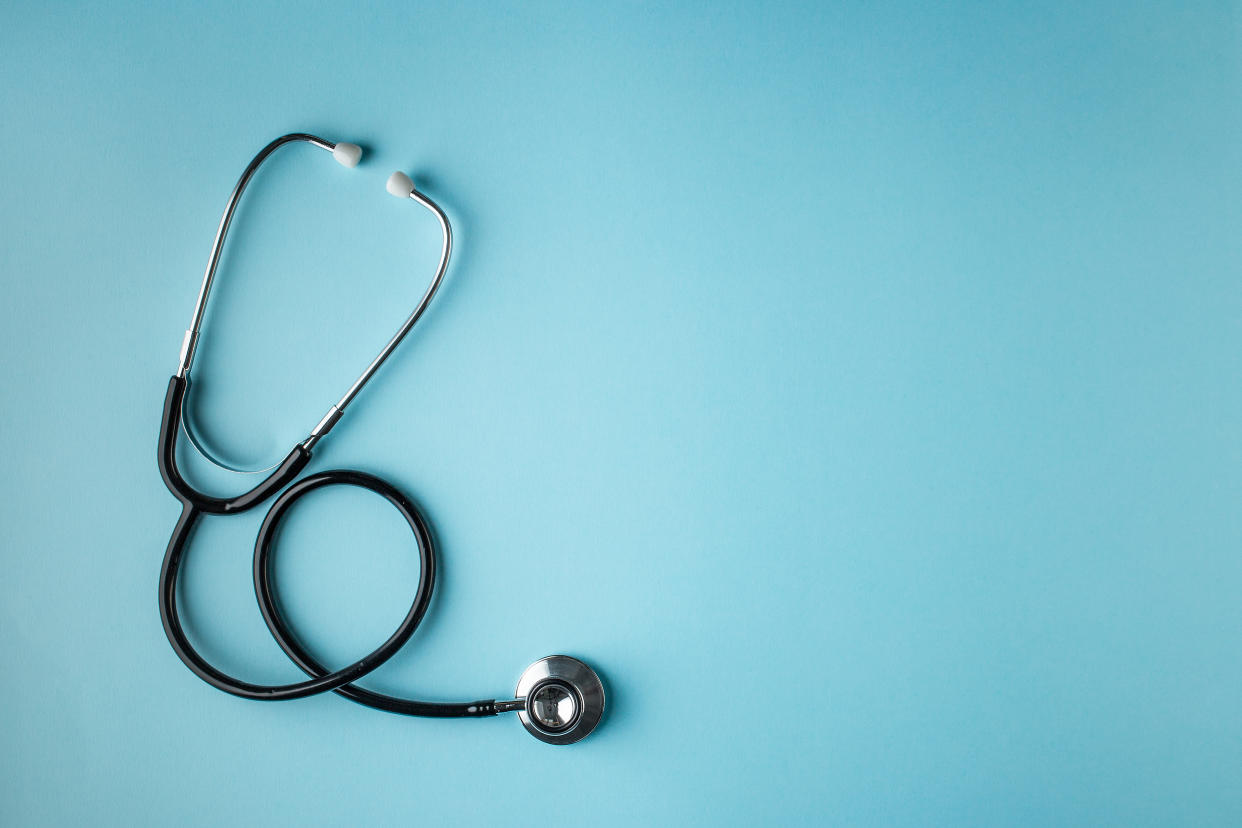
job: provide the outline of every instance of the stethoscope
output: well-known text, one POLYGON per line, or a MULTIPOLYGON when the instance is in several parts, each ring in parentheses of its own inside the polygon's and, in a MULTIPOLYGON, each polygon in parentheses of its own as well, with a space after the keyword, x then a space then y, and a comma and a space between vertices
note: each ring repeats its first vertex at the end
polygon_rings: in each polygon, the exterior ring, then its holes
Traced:
POLYGON ((176 442, 181 428, 210 461, 235 471, 209 454, 184 415, 190 375, 208 297, 229 226, 242 193, 260 165, 280 147, 301 141, 327 151, 344 167, 355 167, 362 155, 359 145, 334 143, 301 132, 278 137, 255 155, 235 185, 216 233, 210 257, 195 306, 192 323, 183 340, 177 373, 168 382, 158 446, 158 465, 165 484, 183 506, 167 547, 160 576, 160 609, 164 630, 176 654, 198 677, 219 690, 245 698, 261 700, 290 700, 330 691, 361 704, 395 713, 431 717, 480 717, 515 711, 528 732, 544 742, 567 745, 585 737, 599 724, 606 699, 600 678, 589 666, 570 656, 554 655, 538 660, 521 674, 512 700, 486 700, 458 703, 434 703, 397 698, 358 687, 354 683, 387 661, 407 642, 427 611, 435 581, 436 557, 428 524, 416 505, 386 481, 357 470, 332 470, 313 474, 290 485, 311 459, 313 447, 338 423, 346 409, 424 313, 445 275, 452 245, 451 227, 445 213, 401 172, 392 173, 386 187, 393 196, 412 199, 434 214, 442 230, 443 244, 435 276, 413 312, 342 397, 281 462, 259 472, 268 476, 248 491, 233 497, 213 497, 199 492, 184 480, 176 463, 176 442), (329 670, 299 642, 280 610, 273 579, 274 535, 289 509, 306 493, 331 485, 353 485, 380 494, 403 516, 415 536, 420 557, 420 576, 413 603, 395 632, 372 652, 344 668, 329 670), (200 515, 231 515, 251 509, 280 492, 263 521, 254 547, 253 574, 256 596, 267 627, 286 655, 310 677, 305 681, 273 686, 252 684, 227 675, 206 661, 193 647, 181 626, 176 597, 178 575, 188 540, 200 515))

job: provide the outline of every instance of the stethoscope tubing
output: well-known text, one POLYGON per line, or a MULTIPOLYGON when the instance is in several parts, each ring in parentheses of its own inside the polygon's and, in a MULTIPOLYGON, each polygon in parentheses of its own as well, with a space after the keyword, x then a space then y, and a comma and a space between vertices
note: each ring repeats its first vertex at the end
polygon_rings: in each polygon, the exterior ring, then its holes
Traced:
POLYGON ((284 653, 310 677, 304 681, 280 685, 259 685, 230 676, 208 662, 194 647, 182 627, 177 604, 178 578, 195 526, 203 514, 234 514, 257 506, 301 471, 310 460, 310 451, 299 445, 277 469, 251 490, 233 498, 213 498, 198 492, 186 482, 177 469, 175 447, 186 381, 182 377, 172 377, 166 397, 158 449, 158 462, 163 479, 182 505, 182 511, 170 537, 161 568, 159 590, 161 621, 169 642, 181 661, 203 681, 226 693, 248 699, 269 701, 292 700, 331 691, 360 704, 394 713, 427 717, 477 717, 497 714, 494 700, 453 703, 426 702, 393 697, 358 687, 354 683, 391 659, 413 635, 430 605, 436 574, 436 555, 429 526, 413 502, 389 484, 373 475, 351 470, 332 470, 311 475, 284 489, 267 512, 256 539, 253 568, 256 597, 266 625, 284 653), (299 642, 280 609, 272 573, 276 537, 282 519, 301 496, 328 485, 352 485, 380 494, 401 513, 415 535, 420 557, 420 579, 411 607, 393 634, 371 653, 340 669, 328 670, 299 642))
MULTIPOLYGON (((274 542, 281 520, 300 497, 322 487, 333 485, 350 485, 374 491, 392 504, 407 522, 416 538, 420 556, 420 574, 418 586, 410 612, 390 641, 405 632, 397 648, 404 645, 424 616, 431 600, 438 566, 433 537, 428 524, 415 504, 387 482, 370 474, 354 470, 329 470, 304 478, 283 492, 268 511, 256 540, 253 571, 256 597, 268 629, 287 656, 310 676, 326 675, 329 671, 304 648, 282 614, 273 578, 274 542)), ((493 699, 466 703, 436 703, 403 699, 378 693, 358 687, 351 682, 334 689, 336 693, 360 704, 394 713, 425 717, 456 717, 494 715, 496 711, 493 699)))

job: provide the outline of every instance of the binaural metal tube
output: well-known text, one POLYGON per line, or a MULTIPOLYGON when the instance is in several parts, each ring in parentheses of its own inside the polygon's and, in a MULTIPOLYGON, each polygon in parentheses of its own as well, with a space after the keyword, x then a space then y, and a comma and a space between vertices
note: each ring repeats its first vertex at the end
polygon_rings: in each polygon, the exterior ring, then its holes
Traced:
MULTIPOLYGON (((305 142, 331 153, 344 165, 351 166, 357 163, 360 151, 356 145, 334 143, 306 133, 292 133, 277 138, 264 147, 249 163, 233 189, 215 235, 209 260, 198 295, 190 328, 186 331, 181 348, 176 376, 187 379, 196 351, 207 302, 229 228, 242 194, 259 167, 280 147, 294 142, 305 142)), ((448 218, 442 209, 429 198, 415 189, 408 178, 399 174, 409 188, 409 197, 432 213, 442 229, 442 249, 434 277, 417 305, 397 331, 336 404, 332 406, 300 445, 308 451, 336 425, 345 409, 388 358, 425 312, 442 282, 447 270, 452 246, 452 231, 448 218)), ((183 419, 183 426, 193 445, 210 461, 226 469, 238 471, 212 457, 187 426, 188 421, 183 419)))
POLYGON ((350 387, 344 395, 325 415, 302 444, 308 451, 340 420, 345 408, 356 396, 401 342, 425 312, 442 282, 448 266, 452 245, 452 232, 449 220, 441 208, 430 199, 415 189, 410 192, 410 197, 433 214, 439 223, 442 231, 442 247, 439 261, 435 275, 420 301, 396 333, 350 387))
POLYGON ((177 377, 183 377, 187 374, 194 356, 209 294, 219 262, 227 232, 243 191, 261 164, 277 149, 286 144, 297 142, 305 142, 330 152, 335 149, 335 144, 306 133, 292 133, 277 138, 264 147, 251 161, 235 185, 217 230, 208 263, 196 302, 191 326, 186 332, 181 349, 177 377))

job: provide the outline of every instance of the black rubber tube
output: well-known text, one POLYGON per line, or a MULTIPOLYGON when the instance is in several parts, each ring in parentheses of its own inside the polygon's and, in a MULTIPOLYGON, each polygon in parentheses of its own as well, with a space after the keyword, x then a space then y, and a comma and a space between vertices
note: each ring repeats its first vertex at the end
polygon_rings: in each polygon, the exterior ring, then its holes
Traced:
POLYGON ((159 580, 159 600, 162 625, 173 650, 192 672, 212 687, 239 697, 269 701, 296 699, 332 690, 355 702, 386 711, 408 715, 439 717, 472 717, 496 715, 494 699, 462 703, 435 703, 401 699, 369 691, 351 684, 389 660, 407 642, 423 618, 430 603, 436 573, 435 552, 426 522, 413 504, 386 481, 359 471, 337 470, 312 475, 286 490, 271 507, 262 525, 255 545, 254 572, 256 593, 265 622, 282 649, 311 678, 301 682, 282 685, 258 685, 229 676, 210 664, 191 644, 180 622, 176 596, 179 573, 194 527, 202 513, 232 514, 252 508, 288 483, 309 462, 310 452, 299 445, 276 471, 252 490, 234 498, 212 498, 196 491, 185 482, 176 466, 175 445, 185 387, 184 378, 172 377, 166 397, 158 449, 159 470, 167 486, 183 505, 166 550, 159 580), (348 666, 329 672, 297 640, 280 612, 270 573, 274 536, 284 514, 299 497, 319 487, 334 484, 361 486, 382 495, 401 512, 415 535, 420 555, 420 579, 411 608, 395 632, 374 651, 348 666))
MULTIPOLYGON (((273 579, 274 539, 280 522, 289 508, 302 496, 316 489, 331 485, 351 485, 367 489, 381 495, 398 510, 409 525, 417 541, 420 555, 420 580, 411 614, 413 618, 407 637, 422 619, 431 598, 437 567, 432 536, 426 522, 414 504, 388 483, 375 476, 353 470, 334 470, 313 475, 298 482, 282 493, 267 513, 256 540, 253 569, 256 597, 269 630, 287 656, 311 677, 327 675, 329 671, 309 653, 289 627, 280 610, 273 579)), ((348 684, 335 689, 337 693, 361 704, 395 713, 426 717, 453 717, 493 715, 495 711, 493 699, 466 703, 434 703, 402 699, 381 694, 348 684)))
POLYGON ((166 392, 157 452, 157 461, 161 476, 169 490, 184 504, 191 504, 196 511, 212 514, 235 514, 252 508, 265 500, 290 483, 311 459, 311 453, 300 444, 294 447, 282 463, 266 478, 250 490, 232 498, 215 498, 197 491, 185 481, 179 471, 176 460, 176 443, 182 415, 182 407, 187 386, 185 377, 173 376, 166 392))

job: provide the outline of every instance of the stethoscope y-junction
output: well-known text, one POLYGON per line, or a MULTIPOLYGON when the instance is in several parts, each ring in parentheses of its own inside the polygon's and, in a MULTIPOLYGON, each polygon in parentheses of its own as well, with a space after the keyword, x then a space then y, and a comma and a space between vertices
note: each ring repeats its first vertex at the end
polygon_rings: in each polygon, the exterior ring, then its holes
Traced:
POLYGON ((183 340, 177 372, 168 382, 158 446, 158 465, 165 484, 183 506, 167 547, 159 580, 160 609, 165 632, 177 655, 200 679, 229 694, 257 700, 290 700, 330 691, 363 705, 406 715, 440 717, 480 717, 515 711, 527 730, 542 741, 563 745, 581 740, 597 726, 604 711, 604 690, 598 675, 582 661, 558 654, 537 661, 521 675, 513 699, 447 703, 416 701, 385 695, 359 687, 354 683, 390 659, 412 635, 428 609, 435 580, 436 555, 427 522, 415 504, 386 481, 361 471, 331 469, 294 481, 310 461, 315 445, 331 431, 357 396, 425 312, 445 276, 452 245, 451 227, 445 213, 402 172, 392 173, 386 188, 395 196, 412 199, 432 213, 442 229, 442 247, 434 278, 412 313, 341 398, 280 463, 260 472, 267 475, 250 490, 232 497, 211 497, 189 485, 178 469, 176 450, 179 433, 183 428, 192 443, 216 463, 186 417, 186 396, 207 302, 228 229, 243 191, 261 164, 282 146, 302 141, 329 152, 345 167, 355 167, 363 153, 357 145, 331 142, 301 132, 280 137, 263 148, 248 165, 233 190, 217 231, 190 327, 183 340), (420 557, 420 577, 412 605, 395 632, 375 650, 347 666, 332 671, 321 663, 301 644, 281 612, 272 573, 276 531, 286 513, 304 494, 334 484, 360 487, 381 495, 403 516, 414 534, 420 557), (210 664, 190 643, 180 621, 176 594, 178 576, 193 529, 202 515, 231 515, 249 510, 278 494, 258 532, 253 561, 255 594, 268 629, 287 656, 309 676, 305 681, 275 686, 254 684, 229 676, 210 664))

